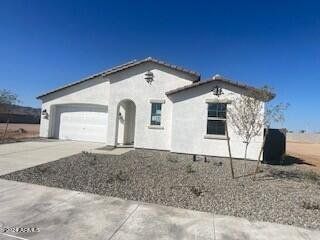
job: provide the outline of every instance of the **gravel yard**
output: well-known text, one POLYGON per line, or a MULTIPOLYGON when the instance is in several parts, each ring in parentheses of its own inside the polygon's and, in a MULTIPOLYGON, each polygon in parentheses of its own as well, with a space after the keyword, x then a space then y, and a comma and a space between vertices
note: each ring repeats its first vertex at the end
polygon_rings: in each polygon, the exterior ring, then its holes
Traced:
MULTIPOLYGON (((254 182, 250 177, 243 177, 231 180, 229 165, 228 159, 208 158, 209 162, 204 162, 203 158, 193 163, 191 156, 160 151, 142 150, 135 150, 120 156, 102 155, 84 153, 2 176, 1 177, 10 180, 14 180, 105 195, 119 197, 125 199, 135 200, 216 213, 220 214, 245 217, 251 220, 267 221, 306 227, 320 230, 320 176, 311 172, 306 171, 297 165, 287 166, 263 166, 263 170, 254 182)), ((238 177, 244 167, 247 173, 253 170, 256 162, 233 160, 238 177)))

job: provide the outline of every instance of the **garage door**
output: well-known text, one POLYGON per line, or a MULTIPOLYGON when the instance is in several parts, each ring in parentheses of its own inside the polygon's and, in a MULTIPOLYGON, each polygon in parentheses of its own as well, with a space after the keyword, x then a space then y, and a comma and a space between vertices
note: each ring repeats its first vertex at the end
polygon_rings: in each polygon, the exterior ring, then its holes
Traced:
POLYGON ((89 141, 96 142, 106 142, 107 134, 107 107, 92 105, 65 105, 63 106, 58 106, 56 109, 56 118, 55 137, 60 139, 67 140, 89 141))

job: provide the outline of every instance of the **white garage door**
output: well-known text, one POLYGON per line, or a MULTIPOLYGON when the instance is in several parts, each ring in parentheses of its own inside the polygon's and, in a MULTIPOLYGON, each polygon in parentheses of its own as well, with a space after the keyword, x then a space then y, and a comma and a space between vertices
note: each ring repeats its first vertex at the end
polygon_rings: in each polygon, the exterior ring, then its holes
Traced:
POLYGON ((67 140, 89 141, 96 142, 106 142, 107 134, 107 107, 91 105, 66 105, 64 106, 58 106, 56 110, 56 118, 55 137, 60 139, 67 140))

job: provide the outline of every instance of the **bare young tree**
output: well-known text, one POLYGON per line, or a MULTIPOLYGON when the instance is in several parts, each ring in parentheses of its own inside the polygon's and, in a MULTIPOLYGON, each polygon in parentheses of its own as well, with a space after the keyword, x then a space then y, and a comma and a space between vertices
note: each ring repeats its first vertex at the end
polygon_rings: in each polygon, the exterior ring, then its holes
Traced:
POLYGON ((245 145, 244 156, 244 160, 247 160, 248 147, 250 143, 255 137, 260 136, 263 132, 265 125, 265 103, 271 99, 275 96, 272 92, 269 87, 264 87, 258 90, 256 89, 249 89, 245 94, 241 94, 240 97, 235 99, 232 103, 228 111, 228 119, 231 125, 235 132, 242 140, 245 145))
MULTIPOLYGON (((10 107, 10 105, 17 104, 19 101, 17 95, 8 90, 4 89, 0 90, 0 113, 9 113, 10 107)), ((10 120, 8 117, 6 124, 5 130, 0 141, 3 142, 7 131, 10 120)))
POLYGON ((280 123, 284 122, 285 118, 284 117, 284 111, 288 108, 289 104, 288 103, 284 104, 285 103, 280 103, 276 105, 266 105, 265 110, 264 121, 265 131, 263 141, 259 154, 257 163, 256 168, 254 172, 254 179, 259 170, 259 165, 260 167, 262 153, 264 149, 266 140, 271 124, 272 123, 280 123))

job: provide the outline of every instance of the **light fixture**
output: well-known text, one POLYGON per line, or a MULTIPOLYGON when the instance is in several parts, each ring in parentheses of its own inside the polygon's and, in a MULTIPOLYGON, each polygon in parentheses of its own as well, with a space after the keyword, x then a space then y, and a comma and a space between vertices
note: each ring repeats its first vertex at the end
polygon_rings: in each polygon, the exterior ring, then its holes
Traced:
POLYGON ((154 75, 150 70, 146 72, 145 75, 145 79, 147 83, 151 85, 151 84, 154 80, 153 77, 154 79, 154 75))
POLYGON ((46 109, 43 109, 41 113, 41 115, 45 118, 43 119, 48 119, 49 114, 48 113, 46 109))
POLYGON ((224 95, 222 88, 218 86, 216 86, 212 89, 212 93, 218 97, 222 95, 223 93, 224 95))

